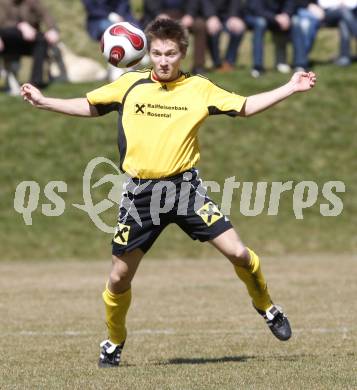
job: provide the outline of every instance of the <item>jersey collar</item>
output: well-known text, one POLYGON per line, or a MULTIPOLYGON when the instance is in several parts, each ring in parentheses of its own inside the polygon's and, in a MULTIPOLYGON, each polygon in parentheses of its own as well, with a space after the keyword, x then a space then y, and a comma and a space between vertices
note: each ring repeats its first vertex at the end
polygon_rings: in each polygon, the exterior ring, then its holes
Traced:
POLYGON ((179 75, 176 79, 169 81, 159 80, 154 72, 154 71, 152 68, 150 76, 152 81, 157 82, 163 84, 167 84, 176 83, 181 81, 185 79, 185 75, 181 70, 179 75))

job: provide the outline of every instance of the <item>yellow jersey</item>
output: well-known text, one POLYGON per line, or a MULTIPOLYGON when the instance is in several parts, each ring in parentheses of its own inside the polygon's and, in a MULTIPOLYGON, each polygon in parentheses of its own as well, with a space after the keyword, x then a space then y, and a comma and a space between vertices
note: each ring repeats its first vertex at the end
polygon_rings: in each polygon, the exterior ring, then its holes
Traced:
POLYGON ((186 74, 182 74, 176 80, 169 82, 162 82, 155 79, 152 70, 126 72, 118 80, 92 91, 87 94, 88 103, 96 107, 100 116, 115 110, 119 113, 119 133, 118 140, 120 156, 120 166, 123 171, 134 177, 146 179, 158 179, 176 175, 195 166, 200 157, 198 138, 198 130, 204 119, 210 115, 225 114, 232 116, 237 116, 244 105, 246 98, 224 90, 203 76, 186 74))

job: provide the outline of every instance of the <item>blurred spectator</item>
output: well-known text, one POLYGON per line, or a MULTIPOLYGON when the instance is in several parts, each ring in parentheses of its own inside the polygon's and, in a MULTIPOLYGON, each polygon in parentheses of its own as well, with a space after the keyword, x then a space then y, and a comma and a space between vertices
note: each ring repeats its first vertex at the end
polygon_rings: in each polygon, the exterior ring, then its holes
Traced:
POLYGON ((16 74, 18 69, 19 60, 22 55, 29 55, 33 57, 33 62, 30 82, 38 87, 45 86, 43 71, 44 63, 46 59, 48 46, 56 44, 59 40, 59 34, 54 21, 51 16, 39 0, 0 0, 0 54, 4 59, 9 70, 16 74))
MULTIPOLYGON (((100 41, 102 35, 107 28, 114 23, 126 21, 138 25, 138 21, 133 17, 129 0, 82 0, 83 4, 84 4, 87 16, 87 30, 90 36, 93 40, 100 41)), ((128 69, 121 68, 117 68, 109 64, 108 67, 108 77, 110 81, 114 81, 124 73, 128 69)))
POLYGON ((208 6, 212 8, 211 14, 213 15, 208 18, 206 23, 209 36, 209 45, 214 67, 224 72, 233 70, 236 62, 239 46, 245 30, 245 24, 242 18, 243 14, 243 5, 241 0, 210 0, 211 4, 208 6), (223 62, 221 61, 220 50, 220 36, 223 30, 229 34, 229 41, 224 58, 223 62))
POLYGON ((86 10, 87 16, 87 30, 92 39, 99 41, 102 35, 107 28, 114 23, 126 21, 136 24, 138 24, 132 14, 129 0, 82 0, 86 10))
POLYGON ((247 14, 245 18, 249 27, 253 29, 253 68, 251 72, 253 77, 259 77, 264 71, 263 56, 264 58, 264 36, 267 29, 271 30, 276 44, 276 68, 281 72, 285 73, 290 71, 290 67, 286 64, 286 44, 290 37, 291 17, 293 15, 295 8, 294 0, 249 0, 247 3, 247 14))
POLYGON ((183 26, 188 29, 194 38, 193 58, 192 73, 205 73, 205 57, 207 45, 207 40, 206 27, 204 15, 205 5, 210 0, 144 0, 144 8, 143 23, 145 26, 154 19, 159 17, 168 17, 176 20, 180 20, 183 26))
POLYGON ((340 51, 339 56, 334 63, 339 66, 347 66, 351 64, 351 37, 357 38, 357 0, 319 0, 318 4, 322 7, 325 12, 325 17, 324 21, 327 26, 338 26, 340 33, 340 51))
POLYGON ((296 65, 307 70, 309 63, 308 57, 315 41, 318 30, 324 17, 324 10, 317 4, 317 0, 296 0, 296 11, 292 19, 292 34, 293 44, 296 49, 300 51, 298 58, 300 58, 300 64, 296 65))

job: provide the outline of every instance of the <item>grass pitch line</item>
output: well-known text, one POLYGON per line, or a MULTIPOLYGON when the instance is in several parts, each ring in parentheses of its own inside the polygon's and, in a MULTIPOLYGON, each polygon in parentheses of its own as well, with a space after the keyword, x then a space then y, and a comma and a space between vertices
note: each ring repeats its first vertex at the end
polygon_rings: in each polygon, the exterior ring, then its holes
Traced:
MULTIPOLYGON (((140 330, 129 331, 129 335, 143 335, 147 334, 158 335, 174 335, 178 336, 183 335, 195 335, 228 334, 262 334, 266 333, 266 329, 256 330, 239 330, 241 329, 233 330, 208 330, 203 330, 186 332, 176 331, 173 329, 142 329, 140 330)), ((93 332, 87 332, 71 330, 60 332, 34 331, 27 330, 16 332, 11 332, 1 333, 0 337, 19 336, 32 336, 36 337, 47 336, 73 337, 86 336, 94 336, 99 333, 93 332)), ((324 334, 335 334, 342 333, 345 338, 347 334, 356 330, 356 326, 351 328, 345 327, 336 327, 334 328, 314 328, 310 329, 306 328, 297 328, 293 329, 293 334, 307 334, 311 333, 324 334)))

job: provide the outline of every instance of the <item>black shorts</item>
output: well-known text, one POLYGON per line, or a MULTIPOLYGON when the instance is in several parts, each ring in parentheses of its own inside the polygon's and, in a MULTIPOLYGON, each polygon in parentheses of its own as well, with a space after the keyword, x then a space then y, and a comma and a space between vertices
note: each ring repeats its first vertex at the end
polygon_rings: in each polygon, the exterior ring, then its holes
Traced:
POLYGON ((134 249, 139 248, 144 252, 148 251, 165 227, 171 223, 175 223, 193 239, 203 241, 211 240, 232 227, 228 218, 221 213, 218 207, 208 196, 196 169, 192 169, 178 175, 160 180, 129 178, 124 182, 117 224, 112 242, 112 253, 117 256, 134 249))

